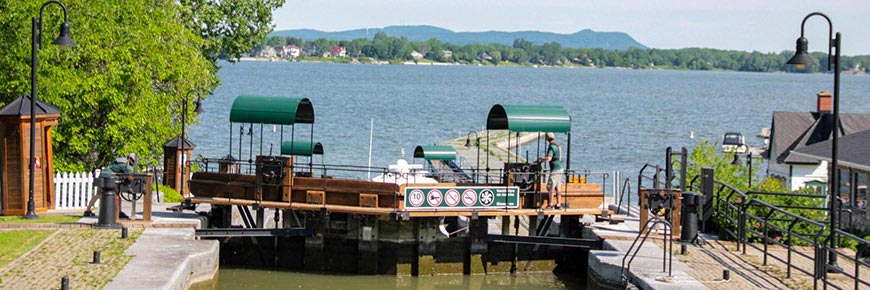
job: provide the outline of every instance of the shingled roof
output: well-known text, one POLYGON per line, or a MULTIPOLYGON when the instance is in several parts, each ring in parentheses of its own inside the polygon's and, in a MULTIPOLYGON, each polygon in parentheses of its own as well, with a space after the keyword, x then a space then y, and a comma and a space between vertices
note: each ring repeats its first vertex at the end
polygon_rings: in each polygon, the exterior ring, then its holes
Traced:
MULTIPOLYGON (((870 141, 870 130, 866 130, 861 132, 851 134, 838 138, 838 161, 839 165, 863 170, 870 171, 870 141)), ((794 150, 792 155, 801 156, 801 158, 830 161, 831 157, 832 141, 828 140, 794 150)))
POLYGON ((163 144, 164 149, 165 148, 181 148, 183 144, 184 149, 192 149, 196 147, 196 145, 188 139, 186 138, 182 139, 181 135, 177 135, 177 136, 169 140, 163 144), (183 143, 182 142, 183 139, 183 143))
MULTIPOLYGON (((31 98, 29 94, 25 94, 9 103, 0 109, 0 117, 5 116, 17 116, 30 115, 31 109, 31 98)), ((55 114, 59 114, 61 113, 59 109, 46 103, 37 100, 34 107, 37 115, 55 114)))
MULTIPOLYGON (((792 150, 795 150, 828 140, 832 135, 831 121, 832 115, 828 113, 810 112, 774 112, 771 128, 771 141, 775 148, 775 152, 771 152, 770 159, 776 158, 777 163, 792 163, 815 164, 819 163, 819 159, 810 157, 800 154, 791 154, 792 150)), ((840 114, 839 123, 840 136, 848 135, 870 129, 870 114, 840 114)))

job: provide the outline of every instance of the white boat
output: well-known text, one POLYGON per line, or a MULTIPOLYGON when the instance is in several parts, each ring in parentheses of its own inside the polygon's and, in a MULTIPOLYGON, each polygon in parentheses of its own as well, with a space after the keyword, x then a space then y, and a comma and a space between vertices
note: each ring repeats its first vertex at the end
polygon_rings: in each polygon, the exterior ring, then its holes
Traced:
POLYGON ((745 154, 748 152, 748 148, 745 142, 745 139, 742 133, 736 132, 726 132, 723 138, 722 148, 723 152, 728 153, 745 154))
POLYGON ((429 172, 424 170, 422 164, 409 164, 405 159, 398 159, 395 165, 388 165, 389 172, 376 176, 371 180, 376 182, 393 183, 400 185, 407 184, 433 184, 438 183, 438 181, 425 175, 429 172))

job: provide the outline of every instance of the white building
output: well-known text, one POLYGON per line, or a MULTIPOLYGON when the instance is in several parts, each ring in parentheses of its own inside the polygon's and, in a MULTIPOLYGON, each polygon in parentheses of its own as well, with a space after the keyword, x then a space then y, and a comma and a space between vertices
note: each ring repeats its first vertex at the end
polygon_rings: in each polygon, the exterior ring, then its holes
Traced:
MULTIPOLYGON (((806 187, 815 187, 826 193, 828 181, 828 162, 798 154, 790 154, 795 150, 830 139, 832 134, 831 93, 822 92, 817 95, 817 110, 813 112, 774 112, 770 132, 770 145, 764 156, 768 159, 768 175, 784 180, 788 190, 796 190, 806 187)), ((870 129, 870 114, 840 114, 839 120, 838 133, 842 136, 870 129)))

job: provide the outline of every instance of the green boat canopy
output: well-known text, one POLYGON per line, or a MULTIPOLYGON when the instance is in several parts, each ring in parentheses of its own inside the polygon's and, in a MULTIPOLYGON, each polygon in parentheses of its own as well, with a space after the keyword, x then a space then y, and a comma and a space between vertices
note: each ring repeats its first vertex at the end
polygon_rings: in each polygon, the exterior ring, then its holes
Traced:
POLYGON ((418 146, 415 148, 413 158, 424 158, 427 160, 456 160, 456 152, 452 146, 441 146, 434 145, 430 146, 418 146))
POLYGON ((542 132, 569 133, 571 126, 571 118, 567 111, 563 106, 555 105, 505 105, 495 104, 489 112, 486 126, 488 130, 508 130, 512 132, 542 132))
POLYGON ((302 156, 323 155, 323 147, 320 142, 316 142, 313 144, 309 141, 283 141, 281 148, 281 154, 284 155, 302 156))
POLYGON ((238 96, 233 103, 230 114, 230 122, 247 123, 289 125, 297 123, 301 123, 314 124, 314 112, 312 103, 306 98, 268 97, 270 96, 238 96))

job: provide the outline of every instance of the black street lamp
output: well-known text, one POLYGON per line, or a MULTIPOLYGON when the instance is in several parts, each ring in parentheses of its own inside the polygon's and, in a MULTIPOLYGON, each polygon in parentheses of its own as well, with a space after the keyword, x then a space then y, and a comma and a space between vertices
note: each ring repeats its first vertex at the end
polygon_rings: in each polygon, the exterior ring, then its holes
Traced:
MULTIPOLYGON (((803 69, 808 65, 816 64, 814 60, 808 55, 808 42, 804 35, 804 27, 807 20, 813 16, 821 16, 829 23, 828 60, 828 72, 833 65, 834 75, 833 102, 832 122, 831 126, 832 130, 832 138, 830 184, 829 214, 830 218, 830 248, 836 248, 835 235, 834 229, 837 229, 839 215, 835 205, 838 197, 839 185, 838 159, 839 111, 839 103, 840 71, 839 67, 841 50, 841 35, 838 31, 832 38, 832 22, 828 16, 819 12, 814 12, 807 15, 803 20, 801 26, 801 36, 797 39, 796 54, 786 63, 796 65, 796 69, 803 69), (835 49, 835 54, 831 54, 831 49, 835 49)), ((837 264, 837 254, 829 250, 828 264, 829 270, 838 271, 843 271, 837 264)))
POLYGON ((479 169, 480 165, 480 138, 476 131, 469 131, 467 135, 467 141, 466 139, 465 147, 470 147, 472 146, 470 137, 472 133, 473 134, 475 135, 476 139, 475 147, 477 148, 477 154, 475 168, 473 174, 473 178, 476 184, 477 182, 477 173, 479 169))
MULTIPOLYGON (((183 157, 186 157, 186 153, 182 149, 187 148, 186 131, 186 115, 188 110, 187 105, 189 101, 189 92, 185 97, 182 107, 182 130, 181 139, 178 144, 178 148, 183 157)), ((185 182, 186 176, 185 167, 190 163, 189 158, 182 158, 181 167, 181 190, 180 195, 185 198, 184 203, 184 208, 193 209, 193 208, 189 194, 188 190, 187 196, 185 196, 185 182)), ((205 112, 201 105, 201 98, 197 96, 196 106, 194 111, 197 115, 205 112)))
POLYGON ((60 36, 51 43, 63 47, 74 47, 75 44, 71 37, 70 26, 67 20, 67 11, 65 5, 58 1, 51 0, 43 4, 40 9, 39 18, 35 17, 32 18, 31 69, 31 83, 30 124, 30 142, 29 146, 30 156, 29 187, 28 196, 27 211, 23 218, 28 219, 37 219, 38 217, 35 212, 34 194, 35 178, 35 165, 36 161, 35 150, 36 137, 35 104, 38 100, 37 95, 37 49, 42 47, 42 26, 44 10, 49 4, 57 4, 63 9, 64 20, 60 27, 60 36))

